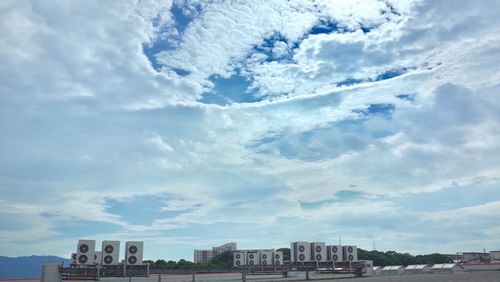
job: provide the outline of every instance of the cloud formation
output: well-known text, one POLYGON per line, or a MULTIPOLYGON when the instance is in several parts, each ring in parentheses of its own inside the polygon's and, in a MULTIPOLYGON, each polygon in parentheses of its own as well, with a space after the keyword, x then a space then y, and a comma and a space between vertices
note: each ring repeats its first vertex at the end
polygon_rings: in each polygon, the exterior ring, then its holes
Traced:
POLYGON ((0 6, 0 132, 0 220, 0 245, 7 255, 31 255, 33 251, 67 256, 81 237, 99 239, 146 240, 146 258, 160 258, 168 248, 168 259, 191 258, 192 250, 235 240, 241 248, 279 248, 295 240, 342 241, 370 249, 374 240, 381 250, 394 249, 416 253, 492 249, 498 247, 497 213, 500 178, 500 134, 499 64, 494 60, 500 51, 498 3, 439 1, 305 1, 249 1, 238 3, 191 1, 56 2, 4 1, 0 6))

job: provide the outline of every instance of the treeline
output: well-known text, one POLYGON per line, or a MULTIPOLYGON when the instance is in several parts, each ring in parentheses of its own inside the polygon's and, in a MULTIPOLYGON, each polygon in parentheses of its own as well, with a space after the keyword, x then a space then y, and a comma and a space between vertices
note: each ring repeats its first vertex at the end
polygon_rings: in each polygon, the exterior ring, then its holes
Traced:
MULTIPOLYGON (((451 263, 453 261, 446 256, 437 253, 431 254, 414 256, 407 253, 400 253, 393 251, 382 252, 373 250, 374 251, 369 251, 358 248, 358 260, 372 260, 375 266, 401 265, 424 264, 451 263)), ((167 261, 160 259, 155 261, 147 260, 143 263, 149 263, 151 269, 230 269, 233 265, 233 256, 230 251, 219 254, 206 263, 195 263, 182 259, 176 262, 171 260, 167 261)), ((290 248, 281 248, 276 251, 282 251, 284 261, 290 261, 290 248)))
POLYGON ((413 256, 413 255, 406 253, 400 253, 393 251, 382 252, 374 250, 372 251, 363 250, 358 248, 358 260, 373 260, 373 265, 378 266, 400 265, 427 264, 449 263, 454 262, 446 256, 437 253, 422 255, 413 256))

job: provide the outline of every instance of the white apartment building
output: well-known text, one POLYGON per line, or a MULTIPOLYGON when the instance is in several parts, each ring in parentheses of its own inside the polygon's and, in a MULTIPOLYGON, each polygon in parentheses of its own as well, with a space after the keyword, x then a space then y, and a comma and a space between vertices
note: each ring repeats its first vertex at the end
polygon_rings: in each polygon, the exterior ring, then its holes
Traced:
POLYGON ((194 261, 195 263, 200 262, 207 262, 215 256, 222 253, 226 251, 233 251, 237 250, 237 244, 234 242, 230 242, 220 246, 212 247, 212 250, 194 250, 194 261))

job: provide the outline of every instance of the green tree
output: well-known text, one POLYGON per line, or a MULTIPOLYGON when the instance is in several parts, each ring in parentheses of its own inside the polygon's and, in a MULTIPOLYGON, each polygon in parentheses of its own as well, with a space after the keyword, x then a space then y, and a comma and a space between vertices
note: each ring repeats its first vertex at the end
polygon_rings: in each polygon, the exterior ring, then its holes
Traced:
POLYGON ((233 265, 233 253, 230 251, 226 251, 215 256, 210 260, 210 264, 211 264, 218 267, 219 268, 231 268, 233 265))
POLYGON ((422 264, 432 264, 447 263, 451 263, 454 261, 448 257, 447 256, 436 253, 432 253, 434 254, 421 255, 417 255, 416 258, 417 263, 422 264))
POLYGON ((167 268, 167 263, 166 261, 162 259, 159 259, 154 262, 154 267, 157 268, 167 268))
POLYGON ((187 261, 183 259, 180 259, 176 264, 174 268, 179 269, 192 269, 194 265, 193 262, 187 261))
POLYGON ((435 254, 420 255, 414 256, 410 254, 406 253, 400 253, 393 251, 382 252, 374 250, 372 251, 367 251, 362 249, 358 249, 358 258, 361 260, 372 260, 374 264, 378 266, 399 265, 424 264, 448 263, 453 261, 446 256, 435 253, 435 254))
POLYGON ((172 269, 176 268, 177 263, 175 261, 169 260, 167 263, 166 268, 168 269, 172 269))
POLYGON ((143 263, 145 264, 149 264, 150 266, 154 265, 154 262, 151 260, 144 260, 143 263))

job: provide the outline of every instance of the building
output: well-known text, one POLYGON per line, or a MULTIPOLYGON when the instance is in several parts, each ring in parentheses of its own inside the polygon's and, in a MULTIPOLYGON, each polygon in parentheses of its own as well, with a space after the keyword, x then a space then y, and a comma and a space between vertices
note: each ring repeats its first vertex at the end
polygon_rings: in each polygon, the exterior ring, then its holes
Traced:
POLYGON ((213 257, 213 251, 211 250, 194 250, 194 263, 202 262, 206 262, 210 261, 213 257))
POLYGON ((227 243, 220 246, 212 247, 212 250, 194 250, 194 260, 192 260, 196 263, 201 262, 209 262, 213 257, 226 251, 233 251, 237 250, 237 244, 234 242, 229 242, 231 243, 227 243))
POLYGON ((500 260, 500 250, 496 251, 490 251, 490 256, 492 261, 497 262, 499 262, 500 260))
POLYGON ((470 263, 486 263, 491 262, 491 258, 490 253, 484 252, 466 252, 462 253, 463 258, 463 262, 470 263))
POLYGON ((231 243, 227 243, 220 246, 214 247, 212 249, 214 256, 222 253, 226 251, 233 251, 237 250, 237 244, 234 242, 229 242, 231 243))

